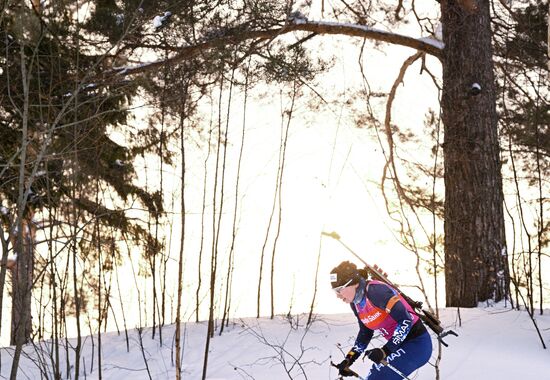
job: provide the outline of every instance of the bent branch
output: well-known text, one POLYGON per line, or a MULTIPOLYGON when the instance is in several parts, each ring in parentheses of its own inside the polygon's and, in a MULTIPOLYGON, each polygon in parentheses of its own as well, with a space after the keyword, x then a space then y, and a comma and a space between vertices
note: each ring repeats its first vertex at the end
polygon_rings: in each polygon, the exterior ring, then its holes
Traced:
POLYGON ((173 64, 194 58, 203 51, 241 43, 250 39, 269 40, 274 39, 281 35, 302 31, 314 33, 318 35, 342 35, 369 39, 407 47, 441 58, 443 44, 439 41, 428 38, 422 38, 418 39, 407 36, 384 31, 361 25, 344 23, 324 22, 311 22, 304 19, 298 19, 291 24, 287 24, 281 27, 267 30, 254 30, 248 31, 241 28, 235 28, 231 31, 226 31, 225 35, 189 46, 182 46, 175 55, 166 59, 142 64, 136 66, 119 68, 106 74, 107 76, 116 75, 124 76, 137 74, 157 69, 162 66, 173 64))

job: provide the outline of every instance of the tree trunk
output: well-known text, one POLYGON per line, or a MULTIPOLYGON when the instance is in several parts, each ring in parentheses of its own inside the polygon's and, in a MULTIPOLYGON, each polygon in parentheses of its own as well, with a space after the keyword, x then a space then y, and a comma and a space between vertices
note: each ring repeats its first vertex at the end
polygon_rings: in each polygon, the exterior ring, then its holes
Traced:
POLYGON ((31 307, 31 295, 33 279, 34 263, 34 239, 36 228, 32 221, 33 212, 29 210, 26 214, 20 225, 22 231, 18 231, 13 234, 13 243, 17 257, 17 263, 12 269, 12 310, 11 325, 12 323, 10 342, 11 345, 16 345, 18 334, 21 334, 23 344, 30 342, 32 330, 31 307), (22 236, 19 241, 18 236, 21 232, 22 236), (25 332, 20 332, 18 328, 22 328, 25 332))
POLYGON ((441 7, 444 40, 442 112, 444 125, 445 195, 445 248, 446 306, 476 307, 479 302, 491 299, 502 300, 508 293, 509 283, 504 224, 502 181, 495 98, 495 82, 493 70, 489 0, 442 0, 441 7))

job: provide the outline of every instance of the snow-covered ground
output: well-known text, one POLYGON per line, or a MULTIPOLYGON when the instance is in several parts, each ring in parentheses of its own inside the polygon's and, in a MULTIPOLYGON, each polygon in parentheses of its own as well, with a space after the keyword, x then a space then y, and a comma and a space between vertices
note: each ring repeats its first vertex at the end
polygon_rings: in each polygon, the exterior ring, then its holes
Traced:
MULTIPOLYGON (((348 314, 330 315, 318 315, 310 328, 305 328, 306 316, 277 317, 273 320, 252 318, 233 320, 221 336, 217 335, 212 339, 209 352, 207 378, 211 380, 250 379, 337 379, 337 371, 329 365, 331 361, 339 362, 352 343, 358 328, 352 312, 348 314)), ((461 327, 456 309, 445 309, 440 312, 445 326, 456 331, 460 337, 447 336, 448 348, 443 347, 440 365, 440 380, 484 379, 519 380, 550 379, 550 311, 536 317, 544 342, 549 349, 544 349, 532 322, 525 311, 517 311, 498 305, 493 307, 460 310, 461 327)), ((174 325, 162 328, 162 343, 157 329, 154 340, 151 329, 143 329, 141 336, 134 330, 129 333, 129 348, 128 352, 124 332, 102 334, 102 379, 175 379, 175 371, 172 357, 174 353, 173 341, 174 325), (143 351, 139 348, 142 341, 143 351)), ((184 379, 201 379, 203 363, 206 323, 186 323, 183 330, 184 350, 184 379)), ((49 343, 26 347, 18 379, 52 378, 50 369, 47 377, 40 372, 47 366, 51 366, 48 351, 49 343)), ((97 336, 85 338, 82 364, 79 379, 99 379, 97 336)), ((437 344, 429 364, 410 376, 411 380, 436 380, 435 363, 438 351, 437 344)), ((9 377, 13 348, 1 348, 1 378, 9 377)), ((352 368, 364 377, 368 371, 369 362, 359 360, 352 368)), ((66 365, 62 365, 63 378, 75 379, 74 372, 67 377, 66 365)), ((374 346, 383 345, 379 338, 373 341, 374 346)), ((70 344, 74 346, 76 341, 70 339, 70 344)), ((64 349, 59 353, 63 359, 64 349)))

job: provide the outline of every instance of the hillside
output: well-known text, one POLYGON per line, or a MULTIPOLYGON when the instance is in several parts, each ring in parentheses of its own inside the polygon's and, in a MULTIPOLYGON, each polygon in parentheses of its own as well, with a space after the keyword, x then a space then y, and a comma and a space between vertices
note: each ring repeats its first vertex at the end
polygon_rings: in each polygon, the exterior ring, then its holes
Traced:
MULTIPOLYGON (((211 343, 207 378, 211 380, 256 379, 337 379, 337 371, 329 365, 331 360, 339 362, 354 339, 357 327, 353 314, 318 315, 310 328, 304 328, 305 316, 278 317, 273 320, 249 318, 233 320, 221 336, 215 336, 211 343)), ((544 350, 533 324, 526 312, 498 306, 460 310, 462 325, 458 325, 457 309, 445 309, 440 312, 445 326, 454 329, 460 336, 445 338, 450 347, 443 348, 440 366, 440 378, 445 380, 486 379, 513 380, 550 378, 550 349, 544 350)), ((162 328, 162 345, 158 332, 153 340, 151 329, 143 329, 141 336, 137 330, 129 331, 129 352, 124 332, 102 334, 102 378, 119 380, 152 379, 175 379, 175 372, 172 358, 174 325, 162 328)), ((184 379, 201 379, 206 324, 186 323, 184 330, 184 379)), ((46 378, 41 369, 51 378, 51 369, 44 370, 48 365, 48 350, 51 346, 50 342, 42 342, 34 346, 27 346, 18 379, 31 379, 46 378)), ((84 338, 84 355, 79 379, 99 379, 97 336, 84 338)), ((436 349, 429 364, 410 377, 417 380, 431 380, 436 378, 433 366, 437 355, 436 349)), ((1 348, 1 378, 9 377, 13 348, 1 348)), ((536 317, 546 345, 550 347, 550 310, 545 315, 536 317)), ((353 369, 365 376, 371 364, 367 361, 354 364, 353 369)), ((67 370, 62 369, 65 379, 67 370)), ((382 345, 379 340, 374 345, 382 345)), ((74 372, 69 376, 74 380, 74 372)))

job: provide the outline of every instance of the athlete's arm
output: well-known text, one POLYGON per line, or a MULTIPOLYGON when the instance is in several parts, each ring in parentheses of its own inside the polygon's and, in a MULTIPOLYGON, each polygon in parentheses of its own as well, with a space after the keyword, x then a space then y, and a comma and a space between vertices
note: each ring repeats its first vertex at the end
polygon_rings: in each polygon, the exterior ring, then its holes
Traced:
POLYGON ((368 346, 373 335, 373 331, 365 326, 361 321, 358 315, 358 313, 354 305, 352 303, 351 306, 352 310, 358 321, 359 327, 359 331, 355 341, 354 345, 348 354, 348 356, 352 356, 354 361, 362 352, 364 352, 368 346))

